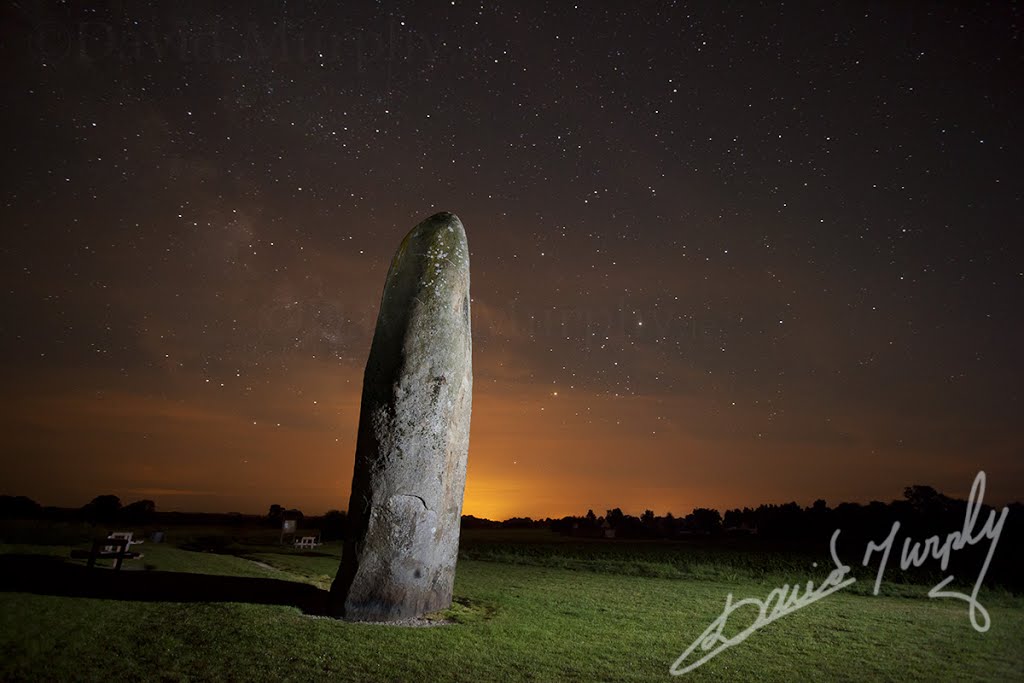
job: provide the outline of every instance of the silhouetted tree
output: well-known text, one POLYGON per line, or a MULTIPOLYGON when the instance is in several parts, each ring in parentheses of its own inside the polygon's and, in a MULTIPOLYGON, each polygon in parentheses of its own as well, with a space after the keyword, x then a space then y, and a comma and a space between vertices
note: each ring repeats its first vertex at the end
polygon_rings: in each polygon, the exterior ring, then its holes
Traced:
POLYGON ((789 538, 803 534, 803 510, 795 501, 780 505, 772 504, 759 506, 755 512, 759 533, 772 537, 783 538, 789 538))
POLYGON ((280 526, 284 516, 285 509, 279 504, 270 505, 267 517, 267 522, 269 526, 280 526))
POLYGON ((146 499, 134 502, 122 508, 121 512, 121 516, 127 521, 135 523, 145 523, 151 520, 155 514, 156 508, 154 501, 146 499))
POLYGON ((553 532, 564 534, 568 534, 578 530, 580 521, 578 518, 567 516, 560 519, 551 520, 549 527, 553 532))
POLYGON ((810 508, 806 509, 804 513, 804 529, 805 535, 817 538, 823 538, 831 533, 831 513, 824 499, 817 499, 810 508))
POLYGON ((324 514, 321 523, 321 540, 335 540, 344 538, 346 530, 347 518, 346 512, 335 510, 331 510, 324 514))
POLYGON ((461 528, 468 529, 487 529, 499 527, 501 523, 484 518, 479 518, 472 515, 463 515, 461 518, 461 528))
POLYGON ((24 496, 9 496, 5 495, 0 497, 0 518, 11 519, 23 519, 34 518, 40 516, 42 512, 41 506, 33 500, 24 496))
POLYGON ((116 495, 99 495, 81 509, 83 516, 90 521, 95 522, 110 522, 114 520, 121 507, 121 501, 116 495))
POLYGON ((531 517, 514 517, 503 521, 499 524, 505 528, 531 528, 538 526, 538 522, 535 522, 531 517))
POLYGON ((686 521, 689 527, 694 531, 698 533, 713 534, 721 530, 722 522, 721 514, 717 510, 704 508, 696 508, 687 516, 686 521))
POLYGON ((941 506, 944 501, 948 499, 930 486, 918 485, 914 485, 904 488, 904 495, 905 498, 915 510, 924 512, 932 507, 941 506))
POLYGON ((665 516, 660 519, 659 528, 659 533, 663 536, 671 538, 675 535, 677 521, 674 515, 670 512, 666 512, 665 516))

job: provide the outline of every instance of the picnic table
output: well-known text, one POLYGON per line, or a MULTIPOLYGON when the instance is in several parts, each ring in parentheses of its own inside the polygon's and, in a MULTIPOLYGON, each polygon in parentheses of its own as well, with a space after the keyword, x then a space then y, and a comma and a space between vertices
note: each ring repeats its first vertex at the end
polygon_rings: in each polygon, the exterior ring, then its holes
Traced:
POLYGON ((294 547, 300 549, 312 549, 322 545, 316 536, 305 536, 294 541, 294 547))
POLYGON ((76 549, 71 551, 71 557, 78 559, 88 559, 87 567, 94 567, 97 559, 114 559, 114 570, 120 570, 123 560, 141 558, 143 554, 127 550, 133 543, 130 533, 118 533, 107 538, 93 541, 91 550, 76 549))

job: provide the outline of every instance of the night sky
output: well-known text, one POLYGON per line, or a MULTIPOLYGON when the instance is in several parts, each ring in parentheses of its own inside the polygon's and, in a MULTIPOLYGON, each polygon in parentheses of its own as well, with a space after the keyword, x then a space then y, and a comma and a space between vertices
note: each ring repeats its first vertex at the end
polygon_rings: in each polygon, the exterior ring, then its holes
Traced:
POLYGON ((3 90, 0 382, 3 491, 53 505, 80 506, 101 493, 155 500, 159 509, 264 512, 272 502, 316 513, 348 504, 362 376, 387 267, 405 232, 434 211, 453 211, 466 226, 471 252, 475 394, 465 513, 494 518, 580 514, 618 506, 632 514, 787 502, 892 500, 913 483, 965 497, 977 470, 986 470, 990 503, 1024 498, 1022 324, 1021 17, 1017 3, 746 3, 448 2, 145 3, 5 2, 0 50, 3 90))

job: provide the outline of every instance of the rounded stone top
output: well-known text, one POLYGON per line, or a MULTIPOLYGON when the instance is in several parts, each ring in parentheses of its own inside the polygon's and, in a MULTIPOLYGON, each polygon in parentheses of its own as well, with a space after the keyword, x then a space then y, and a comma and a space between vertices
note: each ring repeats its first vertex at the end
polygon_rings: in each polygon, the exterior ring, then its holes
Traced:
POLYGON ((399 330, 410 321, 412 315, 442 316, 440 310, 447 310, 453 300, 461 300, 463 294, 469 291, 469 247, 466 240, 466 230, 458 216, 449 211, 441 211, 425 219, 412 229, 395 252, 385 280, 377 333, 402 337, 399 330))
POLYGON ((461 221, 456 214, 446 211, 442 211, 432 215, 424 221, 424 223, 431 224, 441 223, 446 224, 454 224, 461 225, 461 221))
POLYGON ((422 221, 407 234, 395 258, 395 264, 412 244, 417 244, 416 253, 423 252, 430 256, 432 251, 435 258, 448 257, 448 261, 455 265, 461 260, 468 259, 468 250, 465 229, 460 219, 454 213, 443 211, 434 214, 422 221))

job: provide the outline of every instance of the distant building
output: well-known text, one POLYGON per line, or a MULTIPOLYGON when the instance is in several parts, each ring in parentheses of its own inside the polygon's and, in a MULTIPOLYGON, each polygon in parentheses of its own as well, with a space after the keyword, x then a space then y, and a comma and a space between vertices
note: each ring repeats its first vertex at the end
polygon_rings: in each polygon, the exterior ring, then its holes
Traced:
POLYGON ((603 520, 601 526, 603 537, 607 539, 614 539, 616 535, 616 531, 610 524, 607 520, 603 520))

